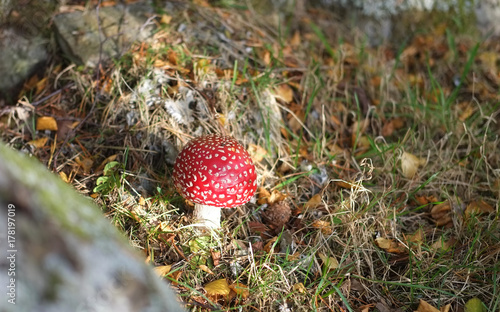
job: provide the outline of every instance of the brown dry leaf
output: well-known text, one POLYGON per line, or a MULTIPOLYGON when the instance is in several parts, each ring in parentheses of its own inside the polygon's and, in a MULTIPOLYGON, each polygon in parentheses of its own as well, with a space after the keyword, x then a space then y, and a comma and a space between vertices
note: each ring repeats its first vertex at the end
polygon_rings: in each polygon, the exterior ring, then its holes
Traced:
POLYGON ((387 136, 391 136, 395 130, 397 130, 401 129, 404 125, 404 121, 402 118, 398 117, 398 118, 391 119, 389 122, 385 123, 382 129, 382 136, 387 137, 387 136))
POLYGON ((36 139, 28 142, 28 144, 32 145, 35 149, 37 149, 43 147, 47 143, 48 139, 47 137, 41 137, 43 138, 36 139))
POLYGON ((393 239, 388 239, 380 237, 379 237, 375 239, 375 241, 376 245, 380 248, 390 253, 394 253, 399 254, 406 253, 406 247, 397 241, 393 239))
POLYGON ((329 222, 321 220, 315 220, 311 225, 315 228, 320 230, 324 235, 329 235, 333 233, 333 230, 329 222))
POLYGON ((199 265, 198 268, 205 272, 209 274, 214 274, 213 271, 211 271, 209 267, 205 265, 199 265))
POLYGON ((292 286, 292 289, 294 292, 305 293, 307 290, 304 285, 303 283, 297 283, 292 286))
POLYGON ((279 191, 277 190, 273 190, 267 201, 269 205, 273 205, 273 204, 284 200, 287 196, 279 191))
POLYGON ((303 126, 303 122, 305 118, 305 112, 300 108, 297 109, 293 111, 294 114, 289 113, 287 116, 288 121, 290 129, 293 131, 291 132, 297 133, 303 126))
POLYGON ((338 260, 333 256, 331 256, 329 257, 322 253, 318 253, 319 258, 322 260, 323 264, 329 271, 337 269, 339 266, 338 260))
POLYGON ((434 206, 431 210, 431 217, 435 220, 436 226, 443 226, 448 224, 452 222, 451 212, 452 208, 450 201, 446 201, 442 203, 434 206))
POLYGON ((210 251, 214 266, 217 267, 219 265, 221 257, 221 252, 219 251, 210 250, 210 251))
POLYGON ((425 165, 426 161, 425 159, 421 158, 409 153, 405 152, 404 151, 401 157, 401 163, 402 173, 404 177, 410 179, 414 177, 417 172, 418 168, 424 165, 425 165))
POLYGON ((440 310, 434 307, 425 301, 421 299, 420 298, 420 303, 416 311, 417 312, 440 312, 440 310))
POLYGON ((163 266, 158 266, 154 267, 154 271, 157 272, 155 273, 161 277, 163 277, 168 274, 170 273, 172 265, 165 265, 163 266))
POLYGON ((271 195, 272 194, 263 187, 259 187, 257 192, 258 196, 258 200, 257 201, 258 205, 268 204, 268 200, 271 195))
POLYGON ((275 243, 277 241, 278 237, 274 237, 268 241, 265 245, 264 247, 264 251, 266 251, 268 253, 272 252, 271 251, 271 249, 275 243))
POLYGON ((415 198, 415 199, 419 205, 423 206, 428 204, 431 203, 437 202, 438 200, 434 195, 428 196, 420 196, 416 195, 415 198))
POLYGON ((265 65, 269 65, 271 62, 271 55, 269 51, 267 50, 265 50, 262 59, 265 65))
POLYGON ((433 249, 437 251, 443 251, 445 252, 455 245, 456 241, 456 239, 452 237, 446 241, 445 241, 442 239, 440 239, 432 244, 431 247, 433 249))
POLYGON ((415 233, 408 235, 406 235, 406 238, 408 242, 416 243, 416 244, 420 245, 423 241, 425 237, 424 233, 421 227, 415 233))
POLYGON ((293 100, 293 89, 287 84, 281 84, 274 88, 274 92, 276 96, 276 98, 280 99, 287 103, 291 103, 293 100))
POLYGON ((290 41, 290 45, 293 47, 296 47, 300 45, 301 43, 301 36, 299 30, 296 30, 293 35, 290 41))
POLYGON ((494 213, 495 209, 489 204, 483 200, 475 200, 468 204, 468 205, 465 211, 465 217, 469 217, 474 214, 478 215, 479 214, 485 214, 494 213))
POLYGON ((44 117, 39 117, 37 120, 36 126, 36 130, 44 130, 57 131, 58 129, 57 122, 53 117, 47 116, 42 116, 44 117))
POLYGON ((204 286, 204 288, 208 296, 212 297, 223 296, 228 296, 231 290, 228 283, 226 279, 220 279, 209 283, 204 286))
POLYGON ((244 299, 248 298, 249 294, 249 287, 241 283, 234 283, 230 285, 229 284, 229 288, 237 294, 235 295, 242 297, 240 298, 244 299))
POLYGON ((316 194, 304 204, 304 210, 314 209, 321 205, 322 203, 322 197, 321 193, 317 193, 319 194, 316 194))
POLYGON ((75 162, 82 168, 84 173, 87 174, 89 173, 91 168, 92 168, 93 163, 94 163, 92 159, 87 157, 82 158, 78 157, 76 157, 75 162))
POLYGON ((335 184, 340 187, 346 189, 351 189, 355 190, 360 188, 361 187, 357 184, 353 182, 341 181, 335 181, 335 184))
POLYGON ((251 143, 248 149, 248 152, 255 163, 258 163, 262 161, 267 154, 267 150, 262 147, 258 145, 252 144, 251 143))
POLYGON ((112 155, 103 160, 99 166, 96 170, 96 172, 100 172, 103 171, 107 163, 114 161, 115 161, 118 155, 117 154, 113 154, 115 155, 112 155))
POLYGON ((180 270, 173 272, 170 274, 170 276, 172 279, 171 283, 173 284, 171 285, 175 285, 174 286, 178 284, 177 282, 180 278, 182 274, 182 271, 180 270))
POLYGON ((259 222, 251 221, 248 224, 249 230, 253 233, 262 233, 267 231, 268 229, 268 227, 264 224, 259 222))
POLYGON ((475 106, 470 102, 463 102, 458 105, 458 110, 460 113, 458 119, 463 122, 467 120, 476 110, 476 106, 475 106))
POLYGON ((172 16, 165 14, 164 14, 161 16, 160 23, 161 24, 167 25, 170 24, 171 20, 172 20, 172 16))

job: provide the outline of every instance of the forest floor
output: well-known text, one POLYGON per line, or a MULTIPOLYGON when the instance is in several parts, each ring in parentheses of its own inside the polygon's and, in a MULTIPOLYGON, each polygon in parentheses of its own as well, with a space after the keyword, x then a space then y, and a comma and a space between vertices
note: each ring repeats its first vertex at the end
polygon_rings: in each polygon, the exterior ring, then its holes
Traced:
POLYGON ((44 77, 27 86, 20 108, 54 93, 29 116, 18 113, 0 121, 4 128, 2 138, 15 147, 33 154, 64 180, 95 200, 111 223, 121 230, 157 271, 176 290, 187 309, 194 311, 234 310, 241 311, 463 311, 466 305, 500 311, 500 91, 500 43, 460 30, 453 20, 429 23, 408 35, 406 41, 370 47, 362 33, 335 24, 332 12, 310 9, 280 20, 277 13, 262 14, 247 7, 218 7, 199 0, 196 5, 181 4, 176 12, 160 12, 154 41, 133 46, 123 57, 96 70, 70 65, 56 59, 44 77), (202 236, 192 225, 192 206, 177 193, 171 179, 175 156, 190 139, 210 132, 232 135, 247 148, 255 163, 259 179, 258 195, 248 204, 223 211, 221 231, 202 236))

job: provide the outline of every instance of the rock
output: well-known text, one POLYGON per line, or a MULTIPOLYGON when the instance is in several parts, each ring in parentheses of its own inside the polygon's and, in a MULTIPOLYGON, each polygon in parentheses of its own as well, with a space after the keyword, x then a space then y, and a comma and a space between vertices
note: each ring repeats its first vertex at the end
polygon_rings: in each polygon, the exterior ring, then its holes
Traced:
POLYGON ((96 9, 92 9, 84 11, 77 11, 59 14, 54 17, 54 24, 56 31, 56 37, 59 44, 67 57, 77 64, 83 64, 94 68, 100 60, 106 60, 110 58, 119 56, 129 48, 134 41, 143 41, 151 36, 154 29, 154 24, 148 22, 148 16, 152 16, 152 8, 144 4, 138 3, 127 5, 119 5, 111 7, 103 7, 99 8, 99 21, 97 18, 97 13, 96 9), (100 57, 101 44, 102 42, 102 54, 100 57))
POLYGON ((2 99, 8 103, 12 103, 16 98, 17 94, 22 86, 25 80, 35 73, 38 69, 42 68, 47 59, 48 55, 46 48, 47 41, 40 36, 27 36, 12 28, 0 29, 0 74, 0 100, 2 99))
POLYGON ((0 311, 35 311, 46 312, 69 311, 182 311, 174 293, 168 287, 130 246, 124 236, 109 224, 100 211, 90 200, 80 195, 72 188, 50 172, 36 160, 12 150, 0 142, 0 240, 1 244, 0 259, 0 282, 8 297, 0 301, 0 311))

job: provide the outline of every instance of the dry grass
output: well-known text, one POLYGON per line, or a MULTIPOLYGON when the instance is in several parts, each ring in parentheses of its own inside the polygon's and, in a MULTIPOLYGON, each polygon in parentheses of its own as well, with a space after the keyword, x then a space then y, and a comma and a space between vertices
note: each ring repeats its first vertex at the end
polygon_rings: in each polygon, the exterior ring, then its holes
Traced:
POLYGON ((326 311, 359 310, 370 304, 380 311, 416 309, 420 298, 438 307, 451 303, 453 311, 461 311, 466 301, 477 295, 491 311, 500 309, 500 230, 498 220, 500 185, 500 136, 499 66, 492 53, 500 53, 498 44, 482 42, 476 52, 474 38, 438 31, 417 36, 405 46, 366 47, 360 37, 334 32, 327 12, 305 12, 300 20, 278 29, 271 19, 257 19, 247 11, 183 6, 157 34, 154 42, 136 46, 114 65, 104 66, 96 83, 95 74, 72 66, 49 74, 49 85, 61 87, 72 81, 68 90, 35 108, 38 115, 70 116, 81 121, 88 113, 92 114, 67 141, 54 141, 54 134, 33 131, 33 117, 24 118, 21 112, 33 112, 28 103, 13 110, 3 138, 19 149, 27 149, 58 172, 64 172, 77 189, 94 197, 112 223, 126 233, 132 245, 143 252, 153 265, 173 265, 168 278, 190 310, 326 311), (267 154, 256 164, 262 188, 276 190, 288 196, 283 202, 293 214, 283 229, 271 229, 262 214, 275 207, 253 203, 223 212, 223 231, 212 237, 198 237, 191 225, 191 208, 174 190, 170 176, 175 155, 190 138, 214 132, 231 134, 247 146, 258 146, 267 154), (249 286, 249 294, 230 299, 209 297, 203 288, 208 282, 223 278, 249 286), (405 178, 400 168, 403 151, 426 159, 413 178, 405 178), (431 211, 439 202, 450 201, 450 222, 438 227, 431 211), (464 212, 469 204, 481 200, 495 209, 492 213, 467 217, 464 212), (108 190, 93 193, 97 177, 108 175, 108 190), (51 139, 45 147, 33 149, 27 142, 47 135, 51 139), (377 246, 377 238, 390 239, 397 247, 397 251, 377 246), (100 164, 108 157, 116 157, 117 167, 104 171, 100 164), (82 158, 94 161, 88 170, 82 167, 82 158), (321 195, 319 203, 306 204, 316 193, 321 195), (285 98, 291 89, 293 98, 285 98))

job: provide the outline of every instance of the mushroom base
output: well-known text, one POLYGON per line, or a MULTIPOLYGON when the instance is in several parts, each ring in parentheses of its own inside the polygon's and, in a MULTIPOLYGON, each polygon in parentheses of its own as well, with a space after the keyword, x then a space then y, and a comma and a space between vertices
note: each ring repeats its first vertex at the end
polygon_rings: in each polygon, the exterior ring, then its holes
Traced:
POLYGON ((194 214, 194 218, 197 225, 204 228, 209 229, 216 229, 220 228, 221 212, 221 208, 207 205, 195 204, 194 214))

